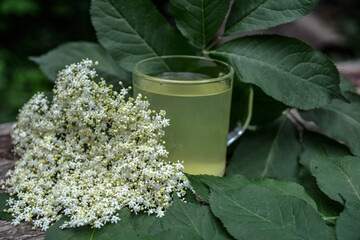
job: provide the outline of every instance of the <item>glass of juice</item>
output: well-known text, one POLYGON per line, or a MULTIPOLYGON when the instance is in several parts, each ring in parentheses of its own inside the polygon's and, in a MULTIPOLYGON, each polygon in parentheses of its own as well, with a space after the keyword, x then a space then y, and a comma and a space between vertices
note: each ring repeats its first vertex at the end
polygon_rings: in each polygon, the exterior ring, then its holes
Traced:
POLYGON ((172 162, 183 161, 184 172, 192 174, 206 174, 220 176, 224 174, 225 169, 227 144, 234 71, 232 67, 226 63, 216 60, 201 57, 189 56, 165 56, 146 59, 139 62, 135 65, 133 72, 133 82, 134 96, 140 93, 148 99, 151 108, 157 111, 166 110, 166 118, 170 118, 170 126, 165 128, 165 146, 169 153, 168 160, 172 162))

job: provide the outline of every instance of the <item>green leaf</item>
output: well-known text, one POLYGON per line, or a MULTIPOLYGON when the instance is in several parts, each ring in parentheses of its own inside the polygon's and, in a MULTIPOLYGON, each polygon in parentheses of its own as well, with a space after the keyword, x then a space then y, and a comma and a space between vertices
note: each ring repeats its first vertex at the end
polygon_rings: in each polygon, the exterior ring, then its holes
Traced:
POLYGON ((116 223, 109 223, 94 232, 93 237, 94 240, 110 240, 115 239, 120 240, 124 239, 125 240, 129 239, 129 236, 136 236, 136 234, 130 217, 130 213, 128 209, 124 208, 119 211, 119 216, 118 216, 121 220, 116 223))
POLYGON ((345 143, 353 154, 360 156, 360 114, 359 110, 360 106, 360 96, 351 95, 346 95, 352 103, 348 103, 338 100, 334 100, 332 103, 322 107, 323 108, 316 109, 309 111, 304 111, 299 113, 305 120, 314 122, 322 129, 323 133, 329 137, 339 140, 345 143))
POLYGON ((131 214, 131 220, 133 225, 136 232, 143 232, 151 235, 155 235, 161 232, 162 232, 162 230, 161 219, 157 217, 153 214, 154 215, 149 215, 141 212, 137 214, 131 214))
MULTIPOLYGON (((251 125, 263 125, 267 123, 271 122, 281 116, 283 111, 288 107, 282 103, 277 101, 271 97, 265 94, 259 87, 253 86, 254 91, 253 112, 252 111, 251 125)), ((234 90, 233 92, 235 94, 236 94, 234 90)))
POLYGON ((87 58, 100 63, 95 67, 101 77, 105 79, 117 77, 117 83, 120 79, 126 81, 131 81, 131 75, 118 66, 112 58, 106 51, 103 47, 96 43, 88 42, 69 42, 71 43, 66 43, 59 46, 45 54, 38 57, 30 57, 31 60, 38 64, 40 68, 44 73, 50 80, 55 81, 57 77, 58 71, 62 69, 67 65, 74 63, 79 62, 83 59, 87 58))
POLYGON ((290 1, 286 0, 254 0, 250 1, 244 0, 235 0, 228 18, 224 35, 232 35, 252 30, 264 29, 293 21, 306 15, 315 8, 318 2, 317 0, 294 0, 290 1))
POLYGON ((360 177, 359 173, 360 165, 360 157, 348 156, 343 157, 329 157, 331 158, 320 157, 311 159, 310 165, 311 169, 311 173, 316 177, 319 187, 326 195, 332 199, 341 203, 344 203, 344 200, 349 201, 360 201, 360 177))
POLYGON ((13 219, 12 215, 6 212, 3 211, 6 210, 10 207, 7 206, 7 201, 10 197, 10 195, 6 193, 0 193, 0 219, 3 220, 8 221, 12 221, 13 219))
POLYGON ((150 0, 139 0, 135 1, 123 0, 92 0, 90 13, 92 22, 97 34, 98 39, 101 44, 111 55, 120 66, 128 71, 132 71, 134 64, 143 59, 156 56, 171 55, 193 55, 194 53, 191 47, 177 31, 173 29, 152 3, 150 0))
POLYGON ((315 209, 317 209, 316 203, 315 202, 306 192, 303 186, 300 185, 294 182, 284 182, 278 181, 271 179, 260 179, 262 180, 258 180, 254 181, 253 185, 255 185, 254 189, 258 188, 260 192, 262 191, 266 191, 269 193, 279 196, 291 196, 296 197, 305 201, 315 209))
POLYGON ((331 232, 314 208, 304 201, 295 197, 287 196, 277 196, 265 190, 261 191, 254 185, 250 185, 243 188, 230 191, 220 191, 212 189, 210 197, 211 210, 222 222, 229 232, 237 239, 297 239, 314 239, 318 240, 325 239, 335 239, 331 232))
POLYGON ((338 240, 356 240, 360 239, 360 202, 358 201, 347 201, 345 205, 345 210, 340 215, 337 221, 336 230, 336 232, 338 240))
POLYGON ((210 189, 214 189, 220 191, 231 191, 236 189, 238 190, 246 186, 255 184, 259 191, 267 191, 278 196, 293 196, 303 200, 307 202, 316 209, 316 205, 314 201, 309 196, 301 185, 293 182, 284 182, 278 181, 271 179, 262 179, 253 181, 246 177, 241 175, 233 175, 229 177, 219 177, 204 175, 187 175, 196 193, 202 192, 205 199, 209 202, 210 189))
POLYGON ((198 195, 204 200, 209 203, 209 199, 210 193, 209 187, 217 189, 233 189, 248 185, 251 181, 251 180, 241 175, 232 175, 234 176, 223 178, 225 177, 221 177, 206 175, 193 175, 187 174, 187 176, 191 184, 191 185, 196 193, 198 195))
POLYGON ((64 222, 70 219, 67 217, 63 217, 52 226, 46 233, 45 239, 54 240, 66 240, 75 239, 80 240, 84 239, 89 240, 110 240, 117 239, 115 240, 128 239, 150 239, 146 233, 139 232, 135 232, 132 222, 130 218, 130 211, 126 208, 124 208, 119 211, 119 215, 120 221, 116 223, 109 223, 99 229, 95 229, 88 226, 74 228, 70 228, 62 229, 60 227, 64 222))
POLYGON ((303 136, 302 151, 300 158, 300 162, 302 166, 309 170, 310 170, 310 161, 312 158, 323 157, 331 157, 346 156, 351 155, 350 151, 346 146, 339 143, 322 135, 316 133, 305 131, 303 136))
POLYGON ((262 36, 249 36, 227 42, 214 51, 209 52, 210 57, 219 59, 227 62, 233 66, 235 70, 235 80, 254 84, 261 88, 266 94, 279 101, 289 106, 307 110, 322 106, 328 103, 334 98, 343 98, 339 88, 339 74, 335 66, 326 56, 321 53, 316 51, 304 43, 298 40, 286 37, 274 35, 264 35, 262 36))
POLYGON ((184 196, 184 200, 185 202, 194 204, 198 205, 199 203, 196 197, 196 196, 191 189, 187 189, 186 191, 186 195, 184 196))
POLYGON ((170 7, 175 19, 176 24, 180 31, 192 45, 200 49, 205 49, 206 44, 214 37, 224 20, 230 4, 230 0, 170 0, 170 7))
POLYGON ((204 200, 204 201, 209 202, 210 191, 208 187, 201 181, 201 177, 205 175, 193 175, 187 174, 187 177, 190 182, 191 185, 197 195, 204 200))
POLYGON ((284 116, 282 117, 254 133, 249 131, 242 136, 236 148, 227 171, 227 175, 242 174, 251 178, 260 178, 269 177, 284 180, 296 180, 298 176, 299 167, 297 159, 301 149, 301 146, 297 138, 297 131, 291 121, 284 116))
POLYGON ((190 240, 188 239, 195 240, 202 240, 202 238, 195 232, 191 228, 183 226, 175 226, 170 228, 169 228, 159 233, 152 238, 150 239, 159 240, 170 240, 168 239, 175 240, 190 240))
POLYGON ((208 206, 201 206, 183 202, 176 196, 172 205, 166 211, 165 217, 163 219, 163 226, 165 229, 169 229, 175 226, 180 227, 186 226, 196 233, 200 238, 205 240, 212 239, 231 239, 231 237, 224 228, 219 220, 213 216, 208 206))
MULTIPOLYGON (((135 240, 153 240, 154 238, 154 237, 149 235, 145 233, 139 232, 140 233, 133 231, 124 231, 126 232, 122 232, 118 235, 113 236, 113 234, 111 238, 104 238, 104 240, 120 240, 124 239, 125 240, 130 240, 128 239, 135 240)), ((97 238, 95 239, 102 240, 103 240, 102 238, 97 238)), ((92 240, 94 239, 90 239, 88 240, 92 240)))
POLYGON ((354 84, 351 83, 350 80, 342 76, 340 76, 340 88, 342 92, 342 93, 346 95, 348 92, 351 93, 357 93, 357 91, 354 85, 354 84))
POLYGON ((74 240, 72 239, 81 240, 87 240, 92 239, 95 229, 91 229, 91 227, 89 226, 74 228, 61 229, 60 227, 65 221, 69 221, 69 217, 62 217, 61 219, 56 222, 53 226, 48 229, 45 236, 45 240, 74 240))
POLYGON ((328 217, 338 216, 341 211, 343 210, 343 206, 339 203, 328 198, 319 188, 316 182, 316 178, 311 175, 310 168, 310 161, 312 158, 325 157, 330 157, 345 156, 350 155, 349 150, 345 146, 338 143, 322 135, 314 133, 308 132, 304 132, 304 134, 302 146, 303 150, 300 156, 300 162, 302 166, 300 173, 301 178, 301 182, 304 187, 309 195, 314 199, 317 205, 318 210, 323 216, 328 217))
POLYGON ((310 171, 308 170, 303 170, 301 173, 302 180, 301 183, 302 185, 305 189, 308 195, 315 201, 317 210, 329 223, 335 223, 336 216, 337 216, 343 211, 344 207, 339 203, 331 199, 325 194, 320 190, 316 182, 316 179, 312 176, 310 171))

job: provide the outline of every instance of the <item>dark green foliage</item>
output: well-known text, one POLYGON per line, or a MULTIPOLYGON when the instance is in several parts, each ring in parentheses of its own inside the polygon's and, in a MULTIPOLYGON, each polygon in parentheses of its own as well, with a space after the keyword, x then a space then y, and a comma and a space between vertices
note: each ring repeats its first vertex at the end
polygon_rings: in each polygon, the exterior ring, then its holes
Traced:
POLYGON ((213 215, 208 206, 201 206, 195 205, 191 203, 187 203, 182 202, 176 197, 175 197, 173 205, 167 210, 166 215, 163 220, 163 227, 166 229, 170 229, 173 227, 182 227, 184 226, 190 229, 198 235, 202 239, 231 239, 230 235, 227 232, 224 227, 218 219, 213 215))
MULTIPOLYGON (((319 134, 309 132, 305 132, 303 137, 302 152, 300 155, 299 161, 301 165, 300 175, 301 183, 304 187, 309 195, 314 199, 317 205, 318 210, 322 215, 326 217, 330 217, 337 216, 345 208, 337 202, 332 200, 321 191, 317 185, 315 177, 313 177, 310 171, 310 162, 313 158, 326 157, 330 157, 345 156, 350 155, 350 151, 343 145, 342 145, 337 142, 319 134)), ((332 219, 330 222, 334 222, 332 219)))
POLYGON ((360 114, 359 110, 360 106, 360 96, 352 94, 351 96, 349 95, 346 97, 352 102, 348 103, 340 100, 335 100, 330 104, 324 106, 318 109, 315 109, 310 111, 302 112, 301 115, 305 120, 312 121, 319 125, 322 130, 327 136, 341 141, 345 143, 349 148, 354 155, 360 156, 360 114))
POLYGON ((336 201, 343 203, 346 201, 355 201, 360 202, 360 184, 358 171, 360 168, 360 158, 353 156, 346 156, 342 157, 334 157, 328 158, 321 157, 317 158, 313 158, 310 163, 311 172, 316 178, 319 186, 321 190, 331 198, 336 201))
POLYGON ((333 98, 341 97, 339 85, 339 75, 333 63, 324 55, 314 50, 309 46, 297 40, 285 37, 274 35, 264 35, 262 36, 249 36, 229 41, 215 50, 210 52, 210 56, 230 63, 235 69, 235 80, 253 84, 261 88, 265 93, 288 106, 304 109, 312 109, 330 103, 333 98))
POLYGON ((4 211, 8 209, 7 202, 10 196, 9 194, 1 193, 0 196, 0 219, 3 220, 8 221, 12 221, 13 218, 12 215, 4 211))
POLYGON ((332 233, 315 209, 305 202, 295 197, 286 196, 282 196, 263 190, 256 188, 256 185, 250 185, 240 189, 221 191, 213 191, 210 196, 210 205, 214 215, 220 218, 224 225, 233 236, 238 239, 317 239, 335 239, 332 233))
POLYGON ((93 236, 94 230, 89 227, 90 226, 76 228, 76 229, 73 228, 61 230, 60 227, 68 218, 67 217, 63 217, 55 223, 47 232, 45 238, 47 240, 64 240, 77 239, 81 240, 94 239, 92 238, 93 236))
POLYGON ((170 4, 172 12, 174 15, 177 27, 180 31, 188 40, 194 47, 204 50, 206 46, 215 35, 223 22, 224 19, 230 5, 230 1, 228 0, 170 0, 170 4))
POLYGON ((182 36, 174 29, 170 25, 151 2, 147 0, 130 1, 126 0, 113 1, 105 0, 93 0, 91 7, 91 19, 97 34, 98 39, 100 43, 110 54, 119 65, 126 70, 131 71, 135 63, 143 59, 156 56, 169 55, 190 55, 195 53, 182 36))
POLYGON ((1 98, 0 109, 0 123, 15 121, 19 108, 33 96, 37 92, 47 92, 52 90, 53 83, 48 81, 46 77, 35 64, 28 60, 28 56, 34 56, 42 54, 47 51, 66 41, 76 41, 80 40, 93 41, 97 41, 88 15, 90 3, 88 0, 79 0, 75 1, 69 0, 56 1, 38 0, 1 0, 0 5, 0 93, 1 98))
POLYGON ((318 1, 308 0, 294 0, 290 1, 284 0, 269 0, 265 1, 261 0, 254 0, 250 3, 246 0, 234 0, 233 6, 226 24, 225 35, 232 35, 246 31, 264 29, 293 21, 302 17, 314 9, 318 1))
POLYGON ((97 70, 101 76, 107 79, 117 78, 119 82, 118 76, 122 76, 122 80, 128 81, 131 77, 130 74, 118 66, 112 58, 106 51, 102 46, 96 43, 88 42, 74 42, 61 45, 55 49, 39 57, 31 57, 30 59, 38 64, 42 70, 50 80, 55 81, 57 77, 57 73, 67 65, 77 62, 79 62, 83 59, 96 59, 99 61, 99 65, 97 66, 97 70))
POLYGON ((341 213, 337 222, 336 228, 337 236, 339 240, 355 240, 360 238, 360 227, 359 229, 360 221, 360 202, 358 201, 348 201, 345 205, 345 210, 341 213))
POLYGON ((284 116, 267 125, 255 132, 248 131, 240 140, 235 150, 226 174, 231 175, 239 173, 252 178, 260 178, 269 177, 281 180, 297 180, 299 168, 298 162, 298 158, 301 148, 296 129, 289 119, 284 116))

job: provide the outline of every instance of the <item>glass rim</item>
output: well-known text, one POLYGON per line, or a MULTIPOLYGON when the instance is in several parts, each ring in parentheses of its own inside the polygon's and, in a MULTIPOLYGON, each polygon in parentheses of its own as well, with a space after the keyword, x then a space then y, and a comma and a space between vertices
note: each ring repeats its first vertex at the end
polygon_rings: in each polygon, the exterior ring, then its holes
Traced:
POLYGON ((135 74, 140 77, 150 81, 165 83, 174 84, 200 84, 211 83, 221 81, 233 76, 234 72, 234 70, 232 66, 225 62, 215 59, 198 56, 186 55, 167 55, 165 56, 157 56, 148 58, 138 61, 135 65, 133 69, 133 74, 135 74), (145 74, 138 70, 138 66, 146 62, 158 59, 165 59, 167 58, 176 58, 195 59, 220 63, 230 70, 229 71, 229 72, 223 76, 205 79, 197 80, 179 80, 165 79, 157 77, 152 76, 145 74))

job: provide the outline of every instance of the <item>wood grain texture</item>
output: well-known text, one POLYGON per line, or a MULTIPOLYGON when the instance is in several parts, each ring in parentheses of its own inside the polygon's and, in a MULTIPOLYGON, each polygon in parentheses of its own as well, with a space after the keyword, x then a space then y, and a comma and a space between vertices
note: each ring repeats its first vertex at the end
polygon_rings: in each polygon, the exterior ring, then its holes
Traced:
POLYGON ((3 240, 43 240, 45 237, 45 232, 41 231, 40 229, 32 230, 32 224, 28 223, 22 223, 18 225, 15 227, 9 222, 4 221, 0 220, 0 239, 3 240))

